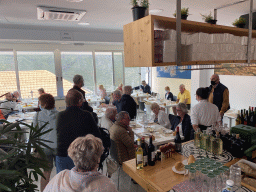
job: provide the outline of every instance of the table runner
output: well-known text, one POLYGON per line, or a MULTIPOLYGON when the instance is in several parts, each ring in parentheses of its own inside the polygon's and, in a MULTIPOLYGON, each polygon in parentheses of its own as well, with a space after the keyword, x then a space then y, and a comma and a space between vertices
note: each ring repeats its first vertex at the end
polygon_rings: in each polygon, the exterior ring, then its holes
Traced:
MULTIPOLYGON (((182 150, 183 149, 182 155, 189 157, 189 155, 195 155, 193 156, 197 159, 200 159, 199 154, 199 150, 200 150, 201 154, 201 156, 206 157, 206 153, 205 150, 199 149, 197 149, 194 145, 194 142, 190 142, 183 144, 182 150)), ((208 152, 207 153, 209 158, 213 159, 219 162, 224 163, 224 164, 229 162, 233 160, 234 158, 230 153, 225 150, 223 150, 223 154, 222 154, 219 156, 214 157, 212 153, 208 152)))

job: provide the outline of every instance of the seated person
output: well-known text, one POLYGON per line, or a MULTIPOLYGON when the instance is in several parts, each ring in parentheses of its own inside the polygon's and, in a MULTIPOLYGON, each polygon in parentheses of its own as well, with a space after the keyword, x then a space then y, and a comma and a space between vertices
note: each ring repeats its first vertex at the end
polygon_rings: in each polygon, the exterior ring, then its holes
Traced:
POLYGON ((18 102, 20 102, 20 95, 18 91, 15 91, 12 93, 13 101, 18 102))
POLYGON ((41 97, 42 94, 45 94, 45 92, 43 88, 39 88, 41 89, 38 89, 38 93, 41 97))
MULTIPOLYGON (((121 105, 121 111, 127 111, 131 119, 137 118, 136 117, 137 109, 137 105, 133 98, 131 97, 132 87, 130 86, 125 86, 124 89, 124 94, 122 96, 120 101, 121 105)), ((117 107, 117 111, 119 114, 120 110, 119 112, 117 107)))
POLYGON ((112 125, 113 125, 115 121, 115 117, 117 113, 117 111, 116 107, 108 107, 105 112, 105 115, 101 118, 100 123, 100 127, 105 128, 109 130, 112 125))
POLYGON ((1 109, 5 119, 7 119, 9 115, 13 112, 14 107, 15 108, 17 103, 16 102, 17 99, 13 97, 11 93, 9 92, 10 93, 6 94, 6 100, 4 100, 0 107, 1 109))
POLYGON ((121 100, 122 94, 119 90, 115 90, 112 94, 112 104, 117 108, 117 112, 120 112, 121 110, 121 100))
POLYGON ((179 103, 177 106, 177 112, 178 116, 174 117, 176 118, 172 120, 173 123, 171 127, 172 130, 176 130, 177 125, 179 128, 180 135, 184 137, 183 142, 184 142, 195 139, 194 138, 194 129, 193 129, 190 117, 187 113, 188 111, 186 106, 187 105, 183 103, 179 103))
POLYGON ((110 129, 110 139, 114 141, 117 147, 119 163, 121 164, 126 161, 131 159, 135 158, 134 136, 134 133, 129 125, 130 121, 130 118, 128 113, 124 111, 120 111, 116 116, 116 120, 114 124, 110 129))
POLYGON ((151 110, 153 111, 154 115, 154 122, 159 124, 166 128, 170 129, 171 127, 171 125, 167 114, 162 110, 160 110, 160 106, 156 103, 153 103, 151 106, 151 110))
POLYGON ((73 160, 75 167, 70 170, 64 170, 57 174, 53 178, 45 188, 44 192, 51 192, 55 191, 62 192, 74 192, 78 191, 83 192, 88 191, 117 192, 116 188, 113 182, 108 178, 97 171, 98 165, 100 161, 101 156, 104 150, 102 142, 99 138, 97 138, 90 134, 89 134, 84 137, 79 137, 74 140, 70 145, 68 149, 68 156, 73 160))
POLYGON ((48 131, 50 129, 54 129, 40 137, 40 139, 42 139, 52 141, 52 143, 41 141, 45 144, 52 148, 53 150, 48 149, 43 146, 41 146, 43 149, 46 155, 46 157, 49 162, 49 168, 45 170, 44 171, 43 173, 46 179, 45 180, 42 176, 41 181, 41 191, 43 191, 50 179, 51 172, 54 164, 53 163, 54 160, 56 155, 57 142, 56 123, 56 117, 58 113, 58 112, 55 107, 55 102, 54 97, 50 94, 42 94, 39 98, 39 103, 41 110, 41 111, 36 113, 33 119, 33 123, 34 125, 38 125, 38 128, 40 128, 47 123, 49 123, 43 128, 42 132, 48 131))
POLYGON ((151 89, 149 85, 147 85, 145 80, 143 80, 142 83, 142 85, 135 87, 133 88, 136 90, 140 89, 140 90, 144 92, 142 93, 146 93, 151 94, 151 89))
POLYGON ((168 100, 174 101, 173 96, 173 95, 170 91, 170 90, 169 86, 166 86, 165 89, 165 93, 166 91, 165 95, 165 99, 168 100))
POLYGON ((122 92, 123 92, 123 84, 121 82, 118 86, 117 90, 118 90, 122 92))
POLYGON ((105 98, 107 95, 106 90, 103 85, 99 85, 98 89, 99 87, 99 95, 102 99, 106 99, 105 98))
MULTIPOLYGON (((185 85, 181 84, 179 87, 180 92, 179 93, 177 97, 177 99, 176 103, 185 103, 187 105, 187 109, 190 110, 191 98, 190 93, 189 91, 185 89, 185 85)), ((175 115, 177 115, 176 108, 177 107, 173 107, 173 111, 175 115)))

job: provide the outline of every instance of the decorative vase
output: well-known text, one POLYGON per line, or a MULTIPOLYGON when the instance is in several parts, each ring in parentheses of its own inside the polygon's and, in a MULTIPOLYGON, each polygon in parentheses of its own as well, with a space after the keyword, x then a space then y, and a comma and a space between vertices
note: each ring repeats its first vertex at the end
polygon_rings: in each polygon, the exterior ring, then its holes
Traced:
POLYGON ((206 21, 207 23, 212 24, 216 24, 217 20, 210 20, 206 21))
POLYGON ((245 24, 237 24, 236 27, 241 28, 245 28, 245 24))
POLYGON ((144 17, 145 17, 146 8, 144 7, 137 6, 132 8, 133 16, 133 21, 135 21, 144 17))

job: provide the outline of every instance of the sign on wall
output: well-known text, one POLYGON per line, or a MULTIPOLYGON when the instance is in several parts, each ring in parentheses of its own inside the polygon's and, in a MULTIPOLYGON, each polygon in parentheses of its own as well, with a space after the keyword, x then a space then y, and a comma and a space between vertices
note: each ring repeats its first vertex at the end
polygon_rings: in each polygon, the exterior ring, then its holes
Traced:
POLYGON ((163 67, 157 67, 157 77, 166 78, 174 78, 187 79, 191 79, 191 70, 185 70, 187 69, 191 69, 191 66, 182 67, 174 66, 167 66, 163 67))

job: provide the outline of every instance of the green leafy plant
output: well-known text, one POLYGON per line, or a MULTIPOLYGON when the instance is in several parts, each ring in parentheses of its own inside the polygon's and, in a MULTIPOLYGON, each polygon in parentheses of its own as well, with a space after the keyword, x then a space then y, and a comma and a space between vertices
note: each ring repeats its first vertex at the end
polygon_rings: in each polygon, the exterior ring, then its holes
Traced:
MULTIPOLYGON (((189 15, 189 8, 182 8, 181 11, 181 15, 189 15)), ((173 16, 176 17, 176 10, 175 13, 174 12, 173 16)))
POLYGON ((45 131, 43 131, 47 123, 41 127, 26 124, 22 122, 14 123, 9 123, 8 121, 0 120, 6 123, 0 131, 0 136, 5 139, 0 139, 0 191, 6 191, 19 192, 28 191, 30 192, 37 191, 37 185, 33 184, 35 180, 38 181, 38 177, 39 175, 45 178, 42 171, 39 169, 44 168, 42 169, 48 168, 48 163, 44 152, 41 146, 51 149, 51 148, 43 142, 52 142, 39 138, 43 135, 51 131, 52 129, 45 131), (28 142, 26 142, 22 139, 24 134, 28 133, 21 128, 20 125, 24 126, 30 130, 28 142), (38 153, 40 157, 36 157, 32 151, 34 148, 38 153))
POLYGON ((133 7, 137 7, 138 6, 148 8, 149 7, 149 3, 148 0, 131 0, 131 3, 133 7))
POLYGON ((205 15, 199 14, 204 18, 202 19, 206 22, 214 20, 214 19, 211 12, 210 13, 209 15, 205 15))
POLYGON ((240 25, 245 25, 246 23, 246 19, 241 17, 238 18, 240 19, 236 19, 232 24, 237 27, 240 25))

